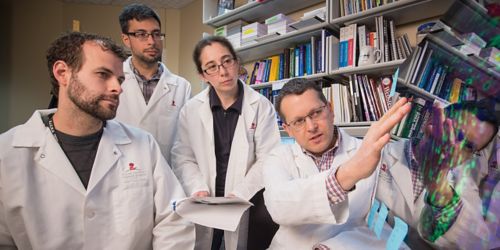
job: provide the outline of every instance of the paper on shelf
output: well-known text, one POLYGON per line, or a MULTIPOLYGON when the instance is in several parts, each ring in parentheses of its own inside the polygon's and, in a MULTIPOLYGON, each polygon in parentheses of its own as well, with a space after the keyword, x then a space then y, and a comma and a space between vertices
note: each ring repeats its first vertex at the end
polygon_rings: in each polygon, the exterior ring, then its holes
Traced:
POLYGON ((241 218, 244 212, 253 204, 250 202, 237 197, 191 197, 173 202, 173 207, 175 212, 182 217, 196 224, 228 231, 236 231, 241 218))

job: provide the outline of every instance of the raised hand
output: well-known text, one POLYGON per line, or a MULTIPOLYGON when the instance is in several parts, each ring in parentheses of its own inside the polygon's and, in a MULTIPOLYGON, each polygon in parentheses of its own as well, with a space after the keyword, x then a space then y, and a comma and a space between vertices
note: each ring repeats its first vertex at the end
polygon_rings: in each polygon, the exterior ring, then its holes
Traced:
POLYGON ((381 152, 383 148, 390 140, 390 132, 394 126, 400 122, 406 114, 410 111, 411 107, 406 98, 402 98, 394 104, 392 108, 388 110, 386 114, 379 119, 379 121, 373 123, 365 136, 361 146, 354 157, 340 168, 337 173, 337 179, 344 190, 348 190, 352 188, 357 181, 368 177, 373 173, 377 166, 381 156, 381 152))

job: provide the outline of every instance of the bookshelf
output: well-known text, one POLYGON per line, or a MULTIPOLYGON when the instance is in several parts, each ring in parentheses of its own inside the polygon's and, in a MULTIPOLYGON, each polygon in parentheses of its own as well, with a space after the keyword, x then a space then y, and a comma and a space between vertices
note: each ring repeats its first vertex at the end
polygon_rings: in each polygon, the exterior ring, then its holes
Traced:
POLYGON ((487 98, 495 98, 498 104, 500 100, 500 65, 488 62, 488 58, 481 58, 479 51, 484 47, 496 46, 490 42, 493 38, 492 34, 498 35, 499 29, 494 23, 493 19, 486 14, 486 10, 473 0, 456 0, 449 9, 431 29, 419 34, 417 47, 408 61, 403 64, 401 68, 403 73, 399 75, 397 88, 399 92, 412 94, 418 98, 422 98, 416 113, 421 113, 412 119, 412 113, 409 114, 406 123, 402 122, 397 130, 398 135, 411 125, 410 134, 403 132, 403 137, 420 136, 419 128, 428 118, 428 111, 423 107, 432 105, 432 102, 437 102, 442 106, 457 102, 487 98), (473 32, 485 41, 473 40, 468 40, 462 35, 473 32), (416 126, 416 131, 412 128, 416 126))
POLYGON ((244 4, 224 14, 217 16, 217 0, 203 0, 203 23, 214 27, 218 27, 230 23, 239 19, 245 20, 249 23, 257 21, 261 21, 264 19, 279 13, 289 13, 313 5, 323 2, 325 0, 309 0, 305 1, 301 0, 269 0, 261 2, 256 1, 244 4))
POLYGON ((330 0, 330 23, 334 25, 348 25, 353 23, 364 24, 368 24, 376 16, 382 15, 395 20, 396 25, 400 25, 433 17, 439 16, 446 12, 453 2, 453 0, 401 0, 375 7, 353 14, 341 16, 340 13, 340 0, 330 0))
MULTIPOLYGON (((463 5, 455 8, 465 8, 467 12, 478 12, 481 22, 492 23, 483 8, 472 0, 395 0, 383 5, 359 11, 353 14, 342 15, 341 3, 355 0, 332 0, 314 1, 292 0, 268 0, 260 3, 256 2, 241 5, 233 10, 219 16, 215 16, 216 12, 217 0, 203 0, 203 23, 216 27, 227 24, 240 19, 249 22, 262 22, 267 18, 280 13, 287 14, 323 3, 326 8, 326 21, 281 35, 271 36, 256 40, 256 43, 242 46, 236 49, 243 62, 249 64, 282 53, 285 48, 290 48, 310 41, 312 37, 321 36, 322 29, 328 29, 333 36, 339 39, 339 29, 352 24, 365 25, 368 32, 375 27, 375 17, 380 16, 393 20, 394 27, 420 21, 428 20, 432 18, 453 19, 448 10, 458 4, 463 5)), ((346 79, 351 80, 353 75, 365 75, 370 79, 381 79, 377 77, 392 75, 399 68, 405 67, 413 57, 407 56, 405 60, 398 56, 387 61, 369 65, 344 67, 340 68, 331 60, 338 60, 338 51, 334 51, 325 72, 309 74, 301 77, 317 79, 338 83, 347 87, 346 79)), ((492 68, 484 67, 485 63, 482 59, 464 55, 452 46, 463 43, 454 33, 440 31, 426 35, 423 39, 432 43, 431 47, 446 54, 450 61, 443 60, 447 63, 459 61, 471 68, 480 76, 482 81, 498 82, 500 73, 492 68)), ((445 105, 451 103, 436 94, 431 93, 408 82, 405 76, 400 75, 396 83, 397 92, 414 94, 428 101, 437 101, 445 105)), ((372 122, 349 122, 335 124, 352 132, 356 136, 360 135, 368 129, 372 122)), ((290 78, 259 83, 250 86, 258 91, 265 89, 274 94, 274 90, 279 90, 290 78)), ((494 34, 498 34, 498 27, 492 27, 494 34)), ((333 46, 339 46, 338 41, 329 44, 333 46)), ((467 31, 470 27, 465 26, 463 30, 467 31)), ((248 75, 252 73, 250 68, 248 75)), ((378 101, 372 99, 372 103, 378 101)))
POLYGON ((255 44, 240 47, 236 50, 238 54, 244 62, 254 61, 258 59, 263 58, 270 55, 277 54, 283 52, 283 48, 291 47, 296 44, 307 42, 313 36, 317 36, 321 35, 321 29, 329 27, 329 23, 325 22, 319 24, 310 26, 302 29, 296 30, 286 34, 274 37, 269 39, 263 40, 255 44))
POLYGON ((375 74, 384 75, 393 74, 394 71, 406 60, 403 59, 399 60, 395 60, 387 62, 379 63, 368 65, 363 66, 349 67, 333 70, 328 73, 331 75, 341 75, 345 76, 353 74, 375 74))

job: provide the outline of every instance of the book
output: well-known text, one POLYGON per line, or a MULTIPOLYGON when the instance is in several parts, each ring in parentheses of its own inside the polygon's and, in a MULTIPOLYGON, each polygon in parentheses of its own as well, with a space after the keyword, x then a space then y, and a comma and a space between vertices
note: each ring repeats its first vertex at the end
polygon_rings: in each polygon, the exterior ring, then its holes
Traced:
POLYGON ((218 15, 221 15, 229 11, 234 9, 234 5, 235 1, 233 0, 218 0, 217 6, 218 10, 218 15))

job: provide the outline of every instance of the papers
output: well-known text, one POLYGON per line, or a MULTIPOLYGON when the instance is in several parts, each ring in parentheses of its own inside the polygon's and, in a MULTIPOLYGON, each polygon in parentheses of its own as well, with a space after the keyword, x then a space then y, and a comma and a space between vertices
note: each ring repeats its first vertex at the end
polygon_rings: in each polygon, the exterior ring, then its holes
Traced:
POLYGON ((253 204, 247 201, 237 197, 191 197, 173 202, 173 207, 175 212, 182 217, 196 224, 228 231, 236 231, 241 218, 244 212, 253 204))

